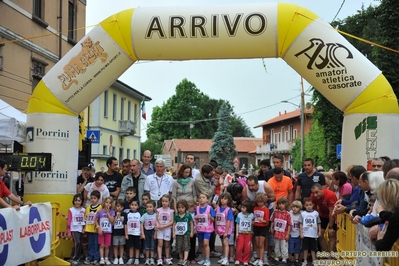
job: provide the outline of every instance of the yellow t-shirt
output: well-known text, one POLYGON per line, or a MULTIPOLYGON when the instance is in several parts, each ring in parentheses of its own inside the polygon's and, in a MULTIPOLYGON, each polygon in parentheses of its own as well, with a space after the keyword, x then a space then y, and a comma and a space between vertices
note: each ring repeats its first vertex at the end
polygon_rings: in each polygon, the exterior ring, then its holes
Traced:
POLYGON ((99 205, 95 206, 89 205, 90 206, 86 207, 85 214, 85 219, 86 223, 85 228, 85 232, 91 233, 95 233, 96 232, 95 225, 95 216, 97 212, 98 211, 102 209, 102 207, 100 203, 99 205))

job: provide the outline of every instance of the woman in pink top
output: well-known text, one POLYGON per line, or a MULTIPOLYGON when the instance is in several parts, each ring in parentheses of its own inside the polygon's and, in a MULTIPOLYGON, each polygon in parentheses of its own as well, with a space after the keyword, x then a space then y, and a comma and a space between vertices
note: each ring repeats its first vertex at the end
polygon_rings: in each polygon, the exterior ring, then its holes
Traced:
POLYGON ((333 177, 332 180, 333 183, 338 186, 338 193, 337 198, 342 200, 343 196, 349 195, 349 197, 352 193, 352 185, 349 183, 348 182, 347 177, 345 173, 341 171, 336 171, 338 172, 334 172, 332 176, 333 177))

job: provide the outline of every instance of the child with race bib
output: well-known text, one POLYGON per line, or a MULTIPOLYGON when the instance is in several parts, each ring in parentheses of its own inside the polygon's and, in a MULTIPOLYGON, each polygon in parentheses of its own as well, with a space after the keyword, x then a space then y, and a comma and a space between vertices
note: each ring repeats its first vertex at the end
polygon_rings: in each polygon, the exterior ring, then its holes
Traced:
POLYGON ((290 214, 292 222, 292 227, 290 232, 289 247, 289 259, 292 263, 293 262, 292 258, 292 254, 294 254, 295 263, 299 265, 299 257, 301 248, 300 227, 299 219, 301 215, 301 211, 303 207, 302 203, 300 201, 296 200, 291 204, 291 209, 290 214))
POLYGON ((287 264, 288 252, 288 242, 292 225, 291 217, 288 211, 287 211, 289 204, 287 197, 284 196, 279 198, 276 209, 273 213, 270 222, 271 222, 270 231, 273 235, 275 240, 275 261, 279 263, 279 257, 282 257, 282 262, 287 264))
POLYGON ((173 216, 174 210, 169 207, 173 206, 172 195, 166 194, 161 197, 158 206, 162 206, 156 210, 156 236, 158 241, 157 250, 158 254, 158 258, 157 265, 162 266, 162 250, 164 246, 165 252, 165 263, 168 265, 174 265, 170 257, 170 242, 172 234, 172 228, 174 221, 173 216))
POLYGON ((213 208, 209 204, 208 206, 209 195, 205 193, 200 193, 198 197, 199 201, 199 206, 197 206, 194 218, 196 221, 196 228, 198 236, 198 240, 199 244, 202 248, 202 253, 203 259, 197 263, 206 266, 211 266, 210 257, 210 251, 209 242, 212 232, 214 232, 214 226, 213 224, 216 214, 213 208))
POLYGON ((252 204, 250 201, 246 200, 241 203, 241 212, 237 215, 236 220, 237 225, 236 228, 236 234, 237 238, 236 243, 236 254, 235 265, 242 263, 247 266, 250 259, 251 253, 252 232, 252 228, 254 217, 252 210, 252 204))
POLYGON ((109 247, 111 246, 112 230, 112 225, 114 222, 115 215, 115 211, 111 209, 113 201, 113 197, 107 197, 103 199, 102 205, 102 209, 97 212, 95 220, 96 228, 98 235, 98 243, 100 246, 99 252, 100 254, 100 264, 110 264, 109 257, 108 259, 109 251, 109 247))
POLYGON ((90 195, 90 205, 86 207, 85 216, 86 223, 84 227, 82 232, 87 234, 88 240, 88 252, 89 256, 85 259, 84 264, 92 264, 97 265, 100 259, 99 249, 98 242, 98 235, 95 222, 97 212, 102 209, 102 205, 98 203, 101 197, 100 192, 95 190, 90 195))
POLYGON ((113 227, 113 235, 112 239, 114 251, 114 259, 113 264, 124 264, 123 258, 124 252, 124 247, 126 243, 125 237, 124 222, 125 217, 124 217, 123 213, 124 207, 124 203, 125 203, 123 199, 118 199, 115 206, 116 212, 115 219, 113 227), (119 255, 119 260, 118 257, 118 253, 119 255))
POLYGON ((84 218, 85 210, 82 206, 83 204, 83 195, 79 193, 74 195, 72 203, 73 203, 73 207, 68 210, 67 223, 67 236, 73 238, 74 245, 70 259, 71 261, 71 265, 79 265, 80 252, 82 248, 82 234, 83 228, 85 224, 84 218))
POLYGON ((144 247, 145 251, 146 260, 145 265, 154 265, 155 238, 156 215, 155 210, 156 206, 156 202, 153 200, 147 200, 146 203, 146 213, 142 215, 141 220, 140 218, 141 228, 141 238, 144 239, 145 245, 144 247))
POLYGON ((193 222, 193 235, 194 236, 190 237, 190 251, 188 256, 188 260, 190 263, 191 264, 195 264, 196 262, 195 257, 196 259, 196 245, 197 235, 195 221, 194 217, 195 215, 195 210, 197 205, 195 201, 194 200, 190 200, 189 202, 188 200, 188 213, 192 216, 193 222))
POLYGON ((176 251, 179 255, 179 260, 178 265, 187 266, 189 262, 187 262, 190 249, 190 237, 193 237, 193 218, 191 214, 187 212, 188 208, 188 204, 186 200, 179 200, 176 205, 178 213, 174 215, 174 220, 173 237, 176 241, 176 251))
POLYGON ((140 243, 141 230, 140 223, 141 215, 138 210, 139 208, 139 201, 136 199, 132 199, 129 206, 131 210, 123 215, 125 216, 124 222, 125 234, 126 244, 129 250, 129 259, 126 264, 130 264, 139 265, 140 250, 141 242, 140 243))
POLYGON ((230 207, 232 202, 232 198, 229 192, 223 192, 220 196, 218 201, 219 205, 216 209, 216 217, 215 228, 216 232, 220 237, 222 242, 223 252, 222 258, 217 262, 223 265, 228 265, 229 263, 228 257, 229 253, 229 238, 235 236, 232 234, 234 225, 234 218, 232 210, 230 207))
MULTIPOLYGON (((267 195, 264 193, 257 193, 255 197, 256 206, 254 208, 254 223, 253 232, 255 240, 254 250, 260 257, 264 252, 264 245, 265 239, 268 233, 267 225, 269 224, 269 209, 265 206, 265 202, 267 202, 267 195)), ((263 258, 256 258, 252 265, 257 266, 263 266, 263 258)))

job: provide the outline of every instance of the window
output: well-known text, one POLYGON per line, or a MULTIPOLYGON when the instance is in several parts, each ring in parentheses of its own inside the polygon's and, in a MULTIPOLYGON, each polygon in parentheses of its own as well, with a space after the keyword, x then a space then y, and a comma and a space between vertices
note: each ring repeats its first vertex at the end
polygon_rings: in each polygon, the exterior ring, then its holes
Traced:
POLYGON ((116 121, 117 105, 117 96, 114 92, 113 97, 113 116, 112 116, 114 121, 116 121))
POLYGON ((122 162, 124 158, 123 159, 124 153, 124 149, 123 148, 119 148, 119 157, 118 161, 121 162, 122 162))
POLYGON ((103 155, 108 155, 107 152, 107 145, 103 145, 103 155))
POLYGON ((288 135, 288 131, 286 131, 285 134, 285 140, 288 141, 289 140, 288 135))
POLYGON ((270 143, 274 143, 274 129, 271 129, 270 132, 270 143))
POLYGON ((279 132, 278 135, 278 142, 281 142, 281 132, 279 132))
POLYGON ((76 26, 77 22, 76 21, 77 17, 76 15, 77 11, 76 0, 69 0, 68 3, 68 41, 76 42, 76 26))
POLYGON ((138 117, 137 114, 137 109, 138 107, 136 103, 134 106, 134 122, 136 122, 138 117))
POLYGON ((293 139, 293 135, 292 137, 293 133, 293 128, 291 124, 288 126, 288 140, 292 140, 293 139))
POLYGON ((4 45, 5 44, 0 44, 0 70, 3 70, 3 61, 2 48, 4 45))
POLYGON ((127 116, 127 120, 131 120, 131 102, 129 99, 128 104, 128 111, 126 112, 128 112, 127 116))
POLYGON ((284 138, 285 134, 284 136, 285 127, 283 125, 281 128, 281 133, 282 137, 281 141, 284 142, 285 139, 284 138))
POLYGON ((130 150, 128 147, 126 154, 126 158, 130 159, 130 150))
POLYGON ((134 150, 133 159, 137 159, 137 150, 136 149, 134 150))
POLYGON ((45 28, 47 28, 48 24, 44 19, 44 0, 33 0, 33 5, 32 20, 41 26, 45 28))
POLYGON ((108 90, 107 90, 105 91, 104 92, 104 118, 108 118, 108 90))
POLYGON ((297 137, 297 129, 294 129, 293 132, 293 139, 296 139, 297 137))
POLYGON ((40 59, 32 58, 31 79, 32 77, 32 92, 45 74, 45 69, 48 64, 40 59))
POLYGON ((120 116, 120 120, 124 120, 124 103, 126 99, 125 97, 121 97, 121 111, 120 109, 121 113, 120 116))

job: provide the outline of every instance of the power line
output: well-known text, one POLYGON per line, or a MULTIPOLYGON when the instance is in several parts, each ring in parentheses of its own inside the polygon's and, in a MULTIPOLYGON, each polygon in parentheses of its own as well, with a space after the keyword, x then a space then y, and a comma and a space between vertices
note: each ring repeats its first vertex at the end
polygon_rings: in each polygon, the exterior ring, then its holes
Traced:
POLYGON ((334 22, 341 10, 345 2, 345 0, 342 1, 344 2, 342 2, 340 7, 335 16, 331 22, 331 23, 334 22))

